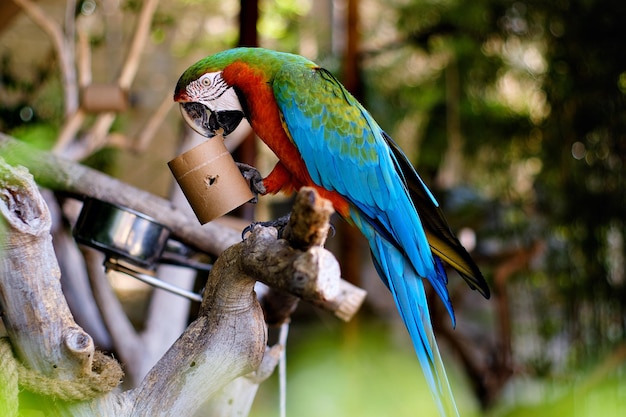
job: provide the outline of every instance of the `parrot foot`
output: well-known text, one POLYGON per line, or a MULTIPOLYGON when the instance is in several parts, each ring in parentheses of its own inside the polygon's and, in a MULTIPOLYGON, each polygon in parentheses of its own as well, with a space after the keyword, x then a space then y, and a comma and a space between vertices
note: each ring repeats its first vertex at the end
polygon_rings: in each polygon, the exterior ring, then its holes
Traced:
POLYGON ((258 225, 265 227, 275 227, 278 231, 278 238, 281 238, 284 230, 286 227, 290 219, 290 213, 275 220, 258 222, 254 222, 242 230, 242 239, 244 239, 246 234, 252 231, 253 228, 258 225))
POLYGON ((266 189, 263 183, 263 178, 258 170, 254 167, 245 163, 235 162, 244 178, 249 182, 250 189, 254 196, 249 202, 255 204, 258 202, 258 196, 266 194, 266 189))

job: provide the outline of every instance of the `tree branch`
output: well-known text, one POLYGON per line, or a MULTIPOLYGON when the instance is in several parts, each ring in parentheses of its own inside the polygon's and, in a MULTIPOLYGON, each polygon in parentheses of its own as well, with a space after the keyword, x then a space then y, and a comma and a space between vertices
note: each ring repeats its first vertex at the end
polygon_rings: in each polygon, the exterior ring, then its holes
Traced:
POLYGON ((172 231, 173 237, 199 250, 214 256, 219 255, 228 247, 240 241, 242 236, 239 231, 212 222, 199 228, 197 219, 172 206, 171 202, 131 186, 97 171, 74 162, 31 147, 0 132, 0 153, 10 164, 26 166, 40 185, 46 188, 79 196, 90 196, 111 203, 121 205, 146 214, 172 231))
POLYGON ((60 272, 56 261, 49 232, 51 224, 50 214, 29 173, 24 169, 13 169, 0 158, 0 211, 9 229, 3 239, 0 255, 4 273, 0 293, 0 302, 5 320, 7 331, 12 340, 16 340, 15 350, 19 358, 33 368, 44 370, 46 374, 55 374, 62 378, 70 378, 81 371, 88 357, 93 354, 94 347, 90 337, 76 325, 62 295, 60 287, 60 272), (64 346, 82 338, 81 347, 76 351, 67 351, 64 346), (49 294, 44 291, 47 286, 56 290, 49 294), (46 303, 39 306, 38 299, 45 299, 46 303), (65 366, 59 367, 60 362, 65 366))
POLYGON ((51 219, 49 211, 30 174, 23 167, 13 168, 0 158, 0 212, 7 228, 0 246, 0 306, 2 310, 2 318, 16 356, 25 366, 18 367, 21 386, 52 398, 65 400, 69 398, 84 400, 92 398, 96 394, 109 391, 119 383, 122 375, 120 367, 114 362, 96 354, 92 338, 75 323, 62 292, 60 282, 60 271, 55 257, 50 234, 51 219))
MULTIPOLYGON (((240 232, 212 222, 198 228, 197 219, 192 218, 176 208, 168 201, 136 188, 89 168, 46 152, 36 150, 25 144, 0 133, 0 153, 11 163, 26 166, 41 185, 48 188, 81 196, 90 196, 105 201, 127 207, 150 216, 159 223, 170 229, 174 238, 207 254, 218 256, 227 248, 241 241, 240 232)), ((333 312, 343 320, 349 320, 358 309, 365 296, 365 291, 341 279, 336 288, 328 288, 332 297, 310 301, 323 308, 333 312)), ((310 264, 327 262, 332 263, 326 255, 317 256, 311 255, 310 264)), ((282 282, 273 282, 268 283, 280 288, 282 282)))

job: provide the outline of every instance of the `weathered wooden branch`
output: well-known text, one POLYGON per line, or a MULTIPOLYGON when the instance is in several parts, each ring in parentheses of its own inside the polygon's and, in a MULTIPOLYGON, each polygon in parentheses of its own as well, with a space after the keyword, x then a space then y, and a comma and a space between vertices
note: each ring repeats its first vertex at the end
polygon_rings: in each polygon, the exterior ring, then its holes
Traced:
POLYGON ((107 376, 98 381, 98 372, 93 369, 96 356, 92 338, 76 324, 69 310, 60 286, 60 271, 55 257, 50 234, 51 221, 49 211, 30 174, 23 168, 13 168, 0 159, 0 211, 6 228, 0 244, 0 306, 4 323, 16 356, 25 367, 20 373, 21 385, 27 387, 37 385, 40 393, 63 399, 72 398, 85 399, 89 392, 79 392, 86 379, 94 382, 94 390, 104 392, 116 386, 122 375, 121 368, 112 361, 103 361, 109 369, 107 376))
POLYGON ((30 175, 25 169, 14 169, 4 164, 0 166, 0 210, 8 227, 2 239, 0 255, 3 273, 0 301, 4 316, 13 318, 5 324, 9 337, 15 342, 14 349, 19 358, 33 368, 39 368, 47 375, 54 375, 61 379, 71 378, 82 371, 93 354, 94 348, 90 337, 77 326, 72 318, 60 288, 60 274, 52 246, 50 231, 51 222, 49 212, 30 175))
POLYGON ((89 196, 105 201, 127 207, 150 216, 173 232, 173 237, 208 254, 216 256, 222 253, 225 249, 241 240, 240 232, 212 222, 199 228, 197 219, 187 215, 172 205, 169 201, 129 185, 97 171, 50 153, 37 150, 0 132, 0 155, 12 165, 21 165, 26 167, 42 187, 71 194, 89 196))
MULTIPOLYGON (((267 351, 267 328, 254 289, 257 280, 335 311, 342 311, 346 298, 340 282, 338 264, 332 255, 321 247, 328 229, 328 210, 320 215, 302 214, 302 210, 327 209, 313 190, 303 190, 286 236, 290 240, 278 239, 276 229, 256 226, 248 238, 231 246, 221 254, 210 273, 199 315, 136 389, 119 394, 110 393, 93 399, 74 402, 54 401, 50 403, 50 415, 69 416, 115 415, 120 416, 142 416, 199 415, 200 410, 211 410, 214 415, 245 415, 260 381, 270 374, 278 356, 276 348, 267 351), (301 223, 312 218, 318 219, 304 228, 301 223), (242 397, 234 403, 232 398, 240 393, 242 397)), ((61 292, 58 269, 49 236, 50 219, 46 207, 27 171, 4 166, 2 178, 2 214, 11 226, 1 255, 0 298, 4 312, 3 317, 18 358, 32 369, 52 378, 72 379, 92 370, 93 344, 90 337, 75 324, 61 292), (22 329, 29 329, 28 334, 22 335, 22 329)), ((117 198, 130 191, 134 201, 142 200, 141 192, 116 182, 115 193, 99 173, 47 154, 30 150, 24 156, 21 145, 4 136, 0 136, 0 152, 14 161, 18 159, 31 166, 43 183, 73 193, 88 191, 79 181, 94 180, 96 193, 117 198), (66 174, 54 177, 48 174, 66 174)), ((362 301, 363 292, 351 288, 348 293, 362 301)), ((162 204, 167 210, 176 211, 151 195, 152 204, 162 204)), ((159 221, 177 222, 158 213, 154 217, 159 221)), ((353 314, 360 302, 347 309, 353 314)), ((132 207, 132 203, 112 201, 132 207)))
MULTIPOLYGON (((198 227, 197 219, 172 206, 171 202, 117 180, 107 175, 74 162, 31 147, 0 132, 0 153, 10 164, 26 166, 34 177, 37 183, 46 188, 71 194, 88 196, 130 208, 146 214, 172 231, 172 237, 201 251, 217 257, 227 248, 241 241, 241 235, 239 231, 226 227, 214 222, 198 227)), ((337 297, 333 299, 313 301, 319 306, 333 312, 344 320, 349 320, 351 316, 358 308, 364 296, 364 291, 343 280, 339 284, 337 297)), ((310 218, 310 214, 301 218, 310 218)))

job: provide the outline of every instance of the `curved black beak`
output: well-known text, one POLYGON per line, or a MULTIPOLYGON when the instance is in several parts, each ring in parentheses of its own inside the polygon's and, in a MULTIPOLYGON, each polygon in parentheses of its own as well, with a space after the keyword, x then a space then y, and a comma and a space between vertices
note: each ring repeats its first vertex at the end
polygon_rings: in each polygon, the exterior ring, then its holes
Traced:
POLYGON ((180 104, 181 113, 186 123, 193 129, 201 135, 210 138, 220 133, 225 137, 236 129, 244 117, 244 113, 239 110, 227 110, 212 112, 208 107, 201 103, 193 102, 185 102, 180 104))

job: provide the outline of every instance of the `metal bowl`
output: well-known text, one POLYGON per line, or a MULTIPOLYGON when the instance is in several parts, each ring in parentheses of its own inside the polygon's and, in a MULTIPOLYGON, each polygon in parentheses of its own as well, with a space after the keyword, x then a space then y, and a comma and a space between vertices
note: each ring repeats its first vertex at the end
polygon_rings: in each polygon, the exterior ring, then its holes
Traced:
POLYGON ((97 249, 105 253, 110 258, 122 259, 145 268, 153 269, 161 256, 171 232, 164 226, 142 213, 137 212, 131 209, 88 197, 84 201, 82 209, 73 232, 75 238, 78 242, 97 249))

